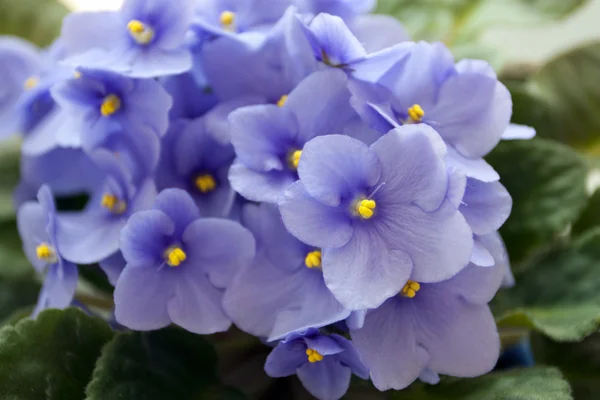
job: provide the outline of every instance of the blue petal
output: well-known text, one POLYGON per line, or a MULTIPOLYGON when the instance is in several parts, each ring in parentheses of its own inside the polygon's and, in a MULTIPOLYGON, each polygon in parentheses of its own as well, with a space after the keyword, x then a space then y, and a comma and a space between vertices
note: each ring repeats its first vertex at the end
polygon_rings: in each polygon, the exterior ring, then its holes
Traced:
POLYGON ((271 377, 283 377, 293 375, 295 374, 297 369, 308 362, 306 354, 306 346, 298 345, 295 343, 283 343, 283 342, 273 349, 267 358, 264 369, 267 375, 271 377))
POLYGON ((157 210, 147 210, 135 214, 127 220, 127 225, 123 228, 120 234, 121 249, 123 256, 128 263, 134 265, 159 265, 164 262, 163 252, 171 245, 170 239, 175 229, 175 224, 164 212, 157 210))
POLYGON ((296 181, 295 173, 291 170, 287 170, 280 171, 274 170, 266 172, 258 172, 246 167, 237 160, 231 167, 229 173, 229 177, 230 183, 234 190, 248 200, 260 202, 276 203, 282 193, 296 181))
POLYGON ((74 297, 78 280, 78 274, 77 265, 70 263, 52 264, 48 269, 38 300, 37 304, 31 316, 35 318, 42 310, 51 308, 62 309, 67 308, 71 303, 74 297))
POLYGON ((376 52, 393 46, 401 42, 410 40, 410 37, 401 23, 395 18, 388 15, 371 14, 369 15, 362 15, 349 22, 349 26, 352 32, 364 47, 368 53, 376 52))
POLYGON ((315 397, 322 400, 336 400, 341 398, 348 390, 352 373, 350 368, 342 365, 332 356, 326 357, 322 361, 311 363, 307 363, 298 369, 297 374, 304 387, 315 397))
POLYGON ((122 272, 126 265, 126 261, 123 257, 122 253, 119 251, 99 262, 99 266, 105 273, 110 283, 114 286, 116 286, 117 281, 122 272))
POLYGON ((358 376, 363 379, 369 379, 369 371, 363 362, 360 355, 352 343, 352 342, 341 336, 336 334, 334 334, 330 337, 337 341, 338 344, 344 351, 336 355, 337 360, 343 364, 351 368, 354 374, 358 376))
POLYGON ((498 182, 483 182, 470 178, 467 182, 466 192, 459 209, 469 224, 474 234, 483 235, 493 232, 500 228, 509 217, 512 206, 512 198, 506 189, 498 182))
POLYGON ((184 232, 191 223, 200 218, 200 214, 198 208, 190 195, 186 191, 179 189, 164 189, 156 198, 152 209, 161 211, 167 215, 173 222, 174 226, 174 230, 172 234, 175 238, 181 238, 184 232))
POLYGON ((306 31, 307 37, 311 43, 315 56, 322 61, 333 66, 349 65, 366 57, 367 54, 360 42, 352 33, 345 23, 340 17, 322 13, 314 18, 306 31))

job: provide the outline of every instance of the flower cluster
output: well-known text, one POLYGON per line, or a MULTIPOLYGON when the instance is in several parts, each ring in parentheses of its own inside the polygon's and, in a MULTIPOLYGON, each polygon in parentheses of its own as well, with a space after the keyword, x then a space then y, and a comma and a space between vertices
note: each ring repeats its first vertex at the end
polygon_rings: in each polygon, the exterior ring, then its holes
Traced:
POLYGON ((523 139, 535 134, 531 129, 509 124, 513 107, 509 93, 486 62, 475 60, 456 61, 443 43, 410 42, 401 25, 391 17, 370 14, 375 0, 127 0, 117 12, 73 13, 65 19, 61 36, 50 49, 41 50, 14 38, 0 38, 0 133, 5 137, 18 131, 22 136, 22 180, 15 194, 19 229, 28 259, 46 277, 36 310, 69 307, 77 287, 77 265, 98 264, 114 286, 115 321, 132 330, 154 330, 173 324, 202 335, 227 330, 232 324, 275 345, 264 370, 273 377, 297 374, 308 391, 321 400, 338 399, 347 391, 352 373, 369 380, 380 390, 405 388, 417 379, 434 384, 442 374, 469 378, 492 370, 499 355, 499 335, 487 303, 511 276, 504 248, 497 231, 511 213, 511 199, 493 168, 482 159, 503 139, 523 139), (82 210, 57 210, 53 199, 83 194, 90 198, 82 210))

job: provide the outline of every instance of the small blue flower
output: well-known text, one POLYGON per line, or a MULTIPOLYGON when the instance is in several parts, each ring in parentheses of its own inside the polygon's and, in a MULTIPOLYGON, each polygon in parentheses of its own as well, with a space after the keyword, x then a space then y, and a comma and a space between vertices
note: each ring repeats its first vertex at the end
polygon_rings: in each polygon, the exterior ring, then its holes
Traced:
POLYGON ((80 68, 74 77, 54 86, 51 91, 52 95, 60 107, 74 120, 72 124, 75 133, 80 133, 82 145, 88 152, 105 144, 111 135, 119 134, 140 135, 138 131, 142 128, 149 130, 159 137, 165 135, 169 121, 169 111, 172 105, 172 100, 168 93, 154 80, 131 79, 115 73, 80 68))
MULTIPOLYGON (((291 0, 246 0, 242 1, 234 0, 199 0, 196 8, 196 12, 192 30, 202 36, 219 36, 223 35, 236 36, 241 36, 241 40, 246 39, 243 34, 247 32, 256 31, 261 31, 277 22, 291 3, 291 0)), ((249 39, 252 35, 246 35, 249 39)))
POLYGON ((257 241, 257 256, 253 264, 240 270, 226 292, 223 301, 224 309, 238 327, 254 335, 272 340, 280 338, 291 332, 305 330, 311 327, 321 327, 343 320, 351 313, 341 305, 326 286, 321 269, 321 251, 299 241, 287 232, 283 224, 278 210, 275 205, 264 203, 260 205, 248 204, 243 209, 242 222, 254 235, 257 241))
POLYGON ((178 189, 166 189, 158 195, 152 209, 133 214, 121 232, 121 250, 127 265, 118 278, 115 290, 115 315, 118 322, 132 329, 141 330, 158 329, 174 323, 192 332, 206 334, 227 330, 232 323, 220 307, 224 290, 230 283, 236 271, 251 263, 254 257, 255 243, 251 233, 237 223, 225 219, 201 218, 194 201, 185 191, 178 189))
POLYGON ((231 211, 236 195, 228 180, 228 172, 235 156, 232 145, 218 143, 206 127, 206 118, 199 118, 192 121, 176 121, 172 123, 169 132, 162 142, 161 160, 156 176, 158 190, 170 188, 180 188, 186 190, 194 199, 202 215, 208 217, 227 217, 231 211))
POLYGON ((436 282, 452 277, 469 263, 473 247, 472 233, 465 219, 447 195, 456 190, 454 180, 448 178, 445 161, 446 147, 435 131, 425 125, 411 125, 398 128, 382 137, 369 147, 358 140, 346 136, 332 135, 314 138, 303 147, 298 169, 299 180, 287 189, 280 198, 279 204, 285 226, 296 237, 306 243, 322 249, 325 283, 343 305, 352 310, 375 308, 388 298, 397 294, 411 276, 421 282, 436 282))
POLYGON ((56 211, 52 194, 48 186, 42 186, 38 193, 39 203, 31 202, 26 203, 19 208, 17 218, 18 228, 23 244, 24 253, 37 271, 45 273, 44 283, 35 308, 33 312, 33 317, 46 308, 53 308, 64 309, 70 305, 73 299, 77 285, 78 277, 77 265, 65 259, 57 242, 57 236, 56 211))
POLYGON ((504 273, 504 265, 485 268, 470 265, 449 280, 436 283, 421 283, 410 279, 399 294, 387 300, 381 307, 368 311, 363 328, 350 331, 353 342, 369 369, 372 382, 379 390, 404 389, 418 378, 430 383, 436 383, 439 374, 461 377, 473 377, 487 373, 494 368, 499 356, 500 342, 494 318, 487 304, 499 289, 504 273))
POLYGON ((335 70, 328 70, 314 73, 303 81, 288 95, 282 97, 277 105, 259 105, 241 108, 233 112, 229 117, 230 122, 231 140, 237 154, 237 158, 229 173, 229 178, 232 186, 236 191, 249 200, 275 203, 282 192, 297 179, 298 160, 305 143, 316 136, 343 132, 345 127, 357 116, 349 103, 349 92, 347 88, 347 78, 343 72, 335 70))
POLYGON ((195 0, 126 0, 120 10, 115 12, 85 12, 73 13, 65 18, 61 37, 70 56, 64 61, 74 66, 114 71, 131 77, 142 78, 149 78, 182 73, 188 71, 192 64, 191 54, 184 44, 186 34, 191 24, 194 12, 195 0))
POLYGON ((30 43, 16 37, 6 36, 0 36, 0 87, 2 87, 2 91, 0 95, 0 138, 4 138, 8 136, 22 132, 24 127, 20 118, 20 113, 18 107, 21 97, 26 91, 34 88, 39 82, 39 77, 42 67, 42 59, 38 49, 30 43))
POLYGON ((138 184, 134 184, 130 172, 119 157, 105 150, 97 150, 91 157, 106 174, 103 184, 94 192, 85 209, 77 213, 61 215, 57 222, 60 229, 57 235, 57 240, 66 258, 81 264, 90 264, 99 262, 119 250, 119 235, 121 230, 125 225, 129 217, 138 211, 150 208, 156 196, 156 189, 153 180, 147 178, 138 184))
POLYGON ((283 377, 296 374, 306 389, 319 400, 338 400, 348 391, 352 373, 363 379, 368 379, 369 372, 352 343, 341 336, 334 334, 328 336, 320 333, 315 329, 310 329, 304 332, 291 334, 277 345, 269 355, 265 365, 265 372, 272 377, 283 377))

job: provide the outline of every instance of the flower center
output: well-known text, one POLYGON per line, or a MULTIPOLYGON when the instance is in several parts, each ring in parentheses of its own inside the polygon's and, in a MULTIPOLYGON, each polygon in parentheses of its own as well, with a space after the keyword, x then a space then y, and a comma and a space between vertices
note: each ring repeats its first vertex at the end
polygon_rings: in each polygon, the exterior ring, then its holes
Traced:
POLYGON ((104 194, 102 198, 101 203, 102 207, 106 208, 115 214, 121 214, 125 212, 127 208, 127 204, 125 201, 121 200, 116 196, 111 194, 104 194))
POLYGON ((113 94, 112 94, 105 97, 102 104, 100 109, 102 116, 107 117, 112 115, 118 111, 121 107, 121 101, 119 97, 113 94))
POLYGON ((283 107, 286 103, 288 99, 288 95, 282 95, 278 101, 276 103, 278 107, 283 107))
POLYGON ((187 257, 186 253, 179 247, 174 246, 166 250, 165 255, 166 260, 167 264, 171 267, 177 267, 181 265, 185 261, 187 257))
POLYGON ((149 44, 153 39, 155 34, 153 29, 142 22, 138 20, 132 20, 128 23, 127 28, 130 35, 138 44, 145 45, 149 44))
POLYGON ((363 219, 370 219, 374 215, 374 211, 376 208, 376 204, 375 200, 369 199, 364 199, 357 202, 355 208, 356 213, 363 219))
POLYGON ((53 263, 56 262, 56 254, 52 246, 46 243, 42 243, 36 247, 36 255, 38 259, 49 263, 53 263))
POLYGON ((195 179, 195 185, 196 187, 200 192, 205 194, 215 190, 216 186, 217 186, 216 181, 212 175, 208 174, 204 174, 199 176, 195 179))
POLYGON ((408 108, 409 123, 416 123, 421 122, 423 117, 424 117, 425 113, 421 106, 418 104, 414 104, 414 105, 408 108))
POLYGON ((35 88, 39 83, 39 77, 37 76, 31 76, 25 80, 24 85, 23 85, 25 90, 30 90, 35 88))
POLYGON ((288 158, 288 163, 291 169, 296 170, 297 170, 302 152, 301 150, 296 150, 292 152, 291 152, 288 158))
POLYGON ((315 268, 320 268, 322 265, 322 256, 321 251, 317 250, 310 252, 306 255, 305 259, 305 263, 306 267, 310 269, 315 268))
POLYGON ((225 30, 233 32, 236 30, 235 23, 236 15, 234 12, 228 11, 223 11, 220 16, 219 19, 220 23, 224 30, 225 30))
POLYGON ((308 361, 311 363, 319 362, 319 361, 323 360, 324 357, 314 349, 308 349, 306 350, 306 354, 308 357, 308 361))
POLYGON ((420 290, 420 284, 417 282, 410 280, 408 280, 408 281, 403 288, 401 292, 401 295, 405 297, 411 298, 411 299, 415 297, 417 292, 420 290))

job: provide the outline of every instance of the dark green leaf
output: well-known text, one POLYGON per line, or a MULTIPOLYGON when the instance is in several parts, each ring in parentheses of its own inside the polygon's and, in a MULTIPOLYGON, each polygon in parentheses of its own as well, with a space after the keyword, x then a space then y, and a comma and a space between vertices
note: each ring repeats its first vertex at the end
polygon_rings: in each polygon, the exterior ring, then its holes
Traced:
MULTIPOLYGON (((19 163, 20 155, 20 141, 15 139, 2 142, 0 146, 0 221, 10 219, 14 219, 15 213, 13 202, 13 193, 19 181, 19 173, 20 167, 19 163)), ((3 9, 0 1, 0 16, 3 9)), ((0 22, 0 27, 2 26, 0 22)))
POLYGON ((515 287, 499 293, 492 303, 495 313, 499 316, 498 323, 500 327, 525 328, 534 329, 558 341, 569 341, 580 340, 598 329, 600 322, 600 275, 597 270, 600 263, 600 229, 595 229, 567 245, 549 251, 537 260, 530 262, 522 273, 516 276, 517 283, 515 287))
POLYGON ((589 83, 600 81, 600 42, 571 51, 553 60, 534 73, 530 80, 522 85, 512 87, 515 114, 512 121, 535 126, 539 136, 559 140, 596 155, 600 154, 600 112, 600 86, 589 83))
POLYGON ((0 0, 0 34, 9 34, 23 37, 41 46, 48 45, 59 35, 63 17, 69 12, 63 4, 56 0, 0 0))
POLYGON ((110 283, 104 271, 100 268, 98 264, 91 265, 85 265, 79 266, 79 273, 81 278, 88 282, 96 288, 105 293, 113 295, 114 287, 110 283))
POLYGON ((503 400, 567 400, 572 399, 569 385, 563 378, 558 370, 553 368, 539 368, 521 369, 489 374, 478 378, 468 379, 445 379, 440 384, 432 386, 417 384, 404 391, 395 392, 392 396, 392 400, 503 400))
POLYGON ((34 269, 25 256, 22 247, 22 243, 14 220, 9 221, 0 222, 0 277, 7 277, 30 276, 34 274, 34 269))
POLYGON ((97 318, 88 316, 78 309, 69 309, 65 310, 47 310, 41 313, 36 320, 25 319, 14 326, 5 326, 0 332, 0 398, 15 400, 81 400, 84 396, 85 387, 91 378, 95 363, 105 343, 112 337, 113 333, 105 322, 97 318))
POLYGON ((119 334, 106 346, 98 363, 92 379, 86 391, 88 400, 138 399, 153 400, 175 399, 182 400, 188 399, 193 400, 204 399, 207 394, 216 390, 212 387, 218 383, 216 368, 217 358, 214 348, 201 336, 190 333, 179 328, 173 327, 151 332, 136 332, 119 334))
POLYGON ((0 278, 0 321, 6 321, 13 316, 14 312, 25 307, 29 307, 35 305, 39 293, 40 287, 39 283, 29 278, 22 277, 20 278, 0 278))
POLYGON ((575 398, 579 400, 596 400, 600 391, 600 334, 597 333, 578 343, 558 343, 539 335, 534 335, 532 339, 532 346, 536 362, 550 365, 558 366, 571 384, 575 398))
POLYGON ((587 205, 574 225, 572 230, 573 234, 582 233, 590 229, 600 226, 600 190, 595 192, 589 200, 587 205))
POLYGON ((501 176, 501 181, 507 188, 513 199, 513 208, 510 218, 500 231, 506 243, 512 261, 520 261, 536 247, 553 239, 567 230, 569 225, 576 220, 587 201, 585 182, 588 172, 587 161, 576 152, 568 147, 553 141, 538 138, 528 141, 509 141, 500 144, 487 158, 501 176))

